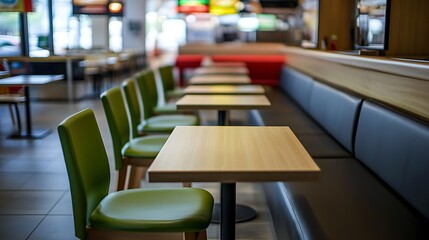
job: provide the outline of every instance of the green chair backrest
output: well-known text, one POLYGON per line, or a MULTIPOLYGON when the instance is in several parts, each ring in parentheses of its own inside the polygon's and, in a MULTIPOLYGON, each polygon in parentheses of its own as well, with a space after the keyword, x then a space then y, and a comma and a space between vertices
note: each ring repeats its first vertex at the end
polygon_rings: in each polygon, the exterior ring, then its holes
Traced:
POLYGON ((58 127, 58 131, 62 147, 70 184, 76 237, 82 239, 86 239, 86 228, 90 215, 99 203, 109 193, 110 175, 108 160, 105 148, 94 113, 89 109, 85 109, 65 119, 58 127))
POLYGON ((141 95, 144 115, 144 119, 147 119, 155 115, 153 110, 155 106, 156 107, 158 103, 158 95, 157 91, 155 75, 153 71, 151 70, 147 70, 140 75, 136 78, 139 90, 141 95))
POLYGON ((174 90, 175 89, 174 72, 174 66, 170 65, 165 65, 167 66, 163 66, 159 67, 159 72, 161 80, 163 85, 164 93, 165 93, 168 91, 174 90))
POLYGON ((126 79, 122 84, 122 88, 123 88, 130 115, 131 125, 132 137, 134 138, 138 136, 137 129, 137 127, 140 123, 142 118, 141 114, 141 110, 137 93, 136 84, 134 80, 132 79, 126 79))
POLYGON ((122 168, 122 156, 121 151, 123 147, 130 139, 130 128, 128 120, 128 115, 122 93, 120 87, 115 87, 106 91, 101 94, 101 98, 107 120, 111 135, 112 139, 114 153, 115 163, 115 169, 118 170, 122 168))

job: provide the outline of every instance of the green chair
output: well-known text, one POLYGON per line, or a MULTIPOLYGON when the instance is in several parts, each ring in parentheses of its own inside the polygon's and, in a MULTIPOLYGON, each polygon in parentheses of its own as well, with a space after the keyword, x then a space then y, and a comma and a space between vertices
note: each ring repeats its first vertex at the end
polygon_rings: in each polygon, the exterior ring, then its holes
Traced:
POLYGON ((199 121, 197 117, 193 115, 177 114, 159 115, 155 115, 152 109, 153 104, 149 104, 152 102, 150 98, 149 93, 138 91, 135 81, 133 79, 125 80, 122 85, 130 113, 133 136, 141 135, 151 133, 171 133, 175 126, 189 126, 198 125, 199 121), (140 92, 142 102, 140 106, 138 93, 140 92))
POLYGON ((169 99, 183 97, 181 96, 185 95, 184 89, 176 86, 174 78, 174 66, 172 65, 163 65, 165 66, 160 66, 158 69, 160 76, 162 82, 165 100, 166 103, 169 99))
MULTIPOLYGON (((147 70, 136 74, 136 78, 138 86, 139 91, 141 92, 141 96, 144 101, 144 107, 148 107, 147 111, 149 111, 151 116, 154 115, 173 114, 177 114, 178 112, 175 102, 170 102, 159 104, 158 100, 158 87, 157 89, 155 74, 153 70, 147 70)), ((145 113, 146 115, 146 109, 144 109, 145 113)))
POLYGON ((148 168, 166 141, 168 137, 167 135, 154 135, 142 137, 132 137, 130 134, 130 128, 127 111, 121 90, 119 87, 114 87, 102 93, 101 98, 111 135, 113 145, 115 164, 115 168, 118 172, 118 183, 117 190, 121 190, 125 188, 126 178, 128 170, 128 166, 131 166, 130 176, 128 183, 128 188, 135 188, 140 187, 140 183, 146 168, 148 168))
POLYGON ((184 240, 193 239, 206 239, 206 229, 209 225, 212 218, 213 196, 205 190, 192 188, 148 189, 139 189, 125 190, 109 194, 110 170, 106 152, 94 113, 88 108, 65 119, 58 127, 58 131, 62 147, 70 183, 74 220, 75 236, 81 239, 146 239, 155 233, 170 234, 184 232, 184 240))

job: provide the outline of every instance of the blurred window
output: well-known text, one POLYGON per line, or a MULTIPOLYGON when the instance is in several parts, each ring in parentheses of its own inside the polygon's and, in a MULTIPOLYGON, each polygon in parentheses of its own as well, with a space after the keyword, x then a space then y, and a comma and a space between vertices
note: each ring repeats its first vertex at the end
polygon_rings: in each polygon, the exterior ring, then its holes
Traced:
POLYGON ((48 2, 47 0, 40 0, 32 2, 35 4, 35 12, 28 12, 28 25, 29 47, 29 53, 30 57, 46 57, 50 55, 48 42, 49 30, 48 2))
POLYGON ((72 0, 53 0, 53 29, 54 53, 58 55, 66 54, 68 48, 78 47, 78 39, 75 29, 71 27, 77 24, 73 24, 76 18, 71 17, 72 13, 72 0))
POLYGON ((19 13, 11 12, 0 12, 0 57, 11 56, 17 56, 21 55, 20 38, 20 30, 19 17, 19 13))
POLYGON ((114 52, 118 52, 122 50, 123 48, 122 28, 123 26, 122 19, 119 17, 110 17, 109 22, 109 50, 113 51, 114 52))

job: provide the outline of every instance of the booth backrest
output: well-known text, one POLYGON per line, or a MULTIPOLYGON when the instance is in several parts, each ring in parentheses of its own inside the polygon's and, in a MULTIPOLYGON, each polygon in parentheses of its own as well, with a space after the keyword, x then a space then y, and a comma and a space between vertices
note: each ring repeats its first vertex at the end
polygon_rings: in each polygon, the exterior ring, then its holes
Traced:
POLYGON ((281 89, 285 92, 296 102, 304 109, 308 111, 309 107, 310 97, 314 83, 315 82, 312 78, 293 69, 289 67, 283 67, 280 81, 280 85, 281 89))
POLYGON ((353 147, 355 134, 355 130, 362 101, 361 98, 351 95, 321 83, 315 82, 311 93, 308 113, 328 132, 349 151, 353 153, 353 147))
POLYGON ((212 55, 211 58, 213 62, 241 62, 245 63, 247 68, 249 72, 249 76, 251 79, 253 84, 262 84, 276 86, 278 85, 278 80, 280 79, 282 66, 284 66, 285 62, 285 55, 257 55, 243 54, 241 55, 212 55))
POLYGON ((429 168, 429 127, 413 119, 404 116, 394 111, 368 101, 364 101, 361 110, 356 134, 355 151, 356 158, 360 160, 396 191, 398 193, 429 220, 429 188, 428 184, 429 168))

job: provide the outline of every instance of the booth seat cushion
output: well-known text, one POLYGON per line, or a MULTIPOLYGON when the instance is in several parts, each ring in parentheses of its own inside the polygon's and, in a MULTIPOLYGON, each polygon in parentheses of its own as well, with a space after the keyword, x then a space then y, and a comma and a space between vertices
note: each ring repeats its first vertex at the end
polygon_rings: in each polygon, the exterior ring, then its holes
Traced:
POLYGON ((429 171, 429 127, 413 119, 404 116, 388 108, 365 101, 362 108, 356 135, 356 157, 366 165, 428 219, 429 219, 429 187, 428 183, 429 171))
POLYGON ((355 130, 362 101, 362 99, 331 87, 325 84, 319 82, 315 82, 310 96, 309 113, 322 127, 348 150, 348 151, 353 152, 354 139, 355 135, 355 130))
POLYGON ((337 158, 352 157, 352 154, 343 147, 336 141, 326 134, 296 134, 299 140, 310 155, 311 157, 316 158, 337 158))
POLYGON ((325 134, 325 131, 315 122, 289 97, 280 91, 276 89, 271 89, 266 91, 266 97, 270 100, 271 104, 270 108, 262 109, 258 110, 263 120, 265 125, 270 126, 289 126, 295 134, 325 134))
POLYGON ((387 239, 392 240, 429 239, 429 226, 427 221, 414 211, 392 191, 371 174, 360 162, 352 158, 348 159, 337 158, 329 159, 314 159, 321 169, 321 175, 319 180, 306 182, 267 183, 264 187, 269 204, 272 214, 283 214, 283 216, 273 216, 278 239, 337 240, 387 239))
POLYGON ((304 112, 297 106, 297 104, 279 90, 273 89, 267 89, 266 94, 272 104, 270 108, 257 110, 259 114, 258 116, 260 124, 273 126, 289 126, 312 157, 350 157, 351 153, 344 148, 335 140, 331 137, 315 122, 304 112))
POLYGON ((280 81, 280 85, 281 89, 293 99, 300 106, 307 112, 309 108, 310 98, 313 86, 315 82, 312 78, 300 72, 289 67, 283 67, 280 81))

